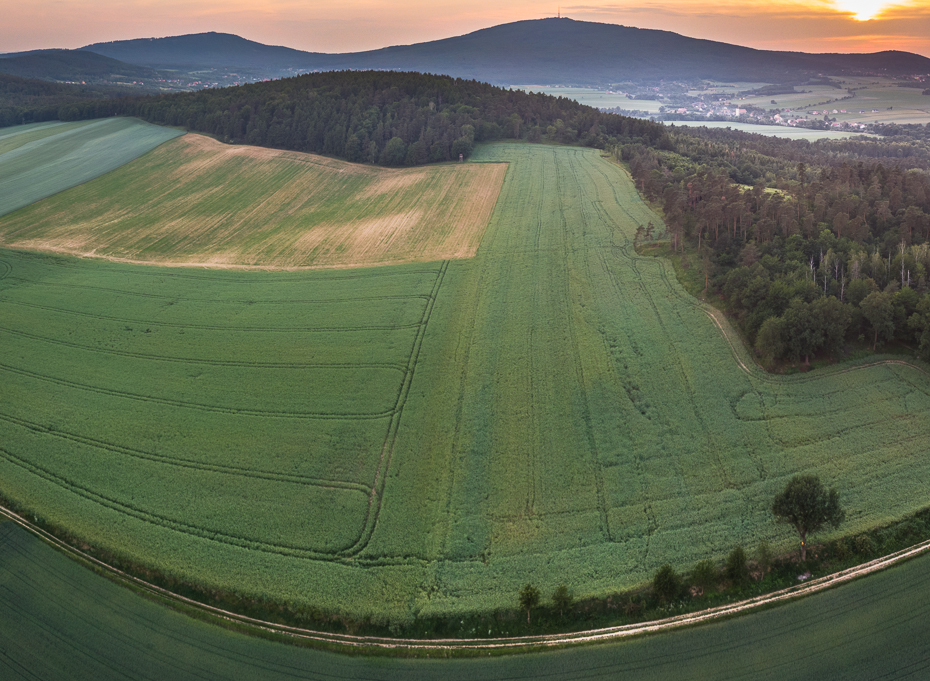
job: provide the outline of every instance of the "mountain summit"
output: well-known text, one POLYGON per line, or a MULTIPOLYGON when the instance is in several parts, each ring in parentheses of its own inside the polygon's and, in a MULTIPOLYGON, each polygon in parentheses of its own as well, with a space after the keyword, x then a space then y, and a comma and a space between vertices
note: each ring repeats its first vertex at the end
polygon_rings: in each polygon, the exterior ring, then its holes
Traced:
POLYGON ((698 79, 789 82, 821 74, 865 74, 899 76, 930 73, 930 59, 916 54, 892 51, 869 54, 811 54, 760 50, 713 41, 690 38, 667 31, 552 18, 513 22, 446 39, 355 53, 325 54, 264 45, 229 34, 210 33, 94 44, 81 48, 127 62, 158 68, 194 66, 282 70, 392 69, 444 74, 502 84, 522 83, 595 85, 632 80, 643 81, 698 79))

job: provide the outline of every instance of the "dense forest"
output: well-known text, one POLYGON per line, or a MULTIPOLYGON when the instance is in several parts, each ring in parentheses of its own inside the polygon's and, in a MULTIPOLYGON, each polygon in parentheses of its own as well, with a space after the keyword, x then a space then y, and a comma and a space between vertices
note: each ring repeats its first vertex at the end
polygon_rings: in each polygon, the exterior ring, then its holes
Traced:
MULTIPOLYGON (((717 294, 747 339, 767 361, 807 362, 816 355, 840 357, 851 341, 876 349, 887 342, 916 349, 930 360, 930 173, 930 129, 914 126, 888 138, 812 142, 772 138, 725 130, 696 131, 671 136, 674 151, 650 149, 644 145, 626 144, 612 148, 618 159, 628 162, 639 188, 663 209, 668 237, 675 252, 688 250, 703 268, 708 294, 717 294)), ((649 224, 639 231, 642 242, 660 237, 649 224)))
POLYGON ((407 72, 364 71, 315 73, 290 78, 227 88, 176 94, 68 104, 58 111, 62 121, 120 115, 136 116, 154 123, 177 126, 212 135, 223 141, 326 154, 357 162, 395 166, 457 160, 460 154, 467 158, 475 142, 503 139, 545 140, 604 148, 607 144, 634 140, 649 146, 666 147, 667 130, 659 124, 602 112, 568 99, 504 89, 475 81, 407 72))
POLYGON ((31 79, 0 73, 0 128, 14 125, 58 120, 62 107, 69 104, 84 103, 90 100, 120 97, 128 94, 124 87, 101 85, 71 85, 31 79))

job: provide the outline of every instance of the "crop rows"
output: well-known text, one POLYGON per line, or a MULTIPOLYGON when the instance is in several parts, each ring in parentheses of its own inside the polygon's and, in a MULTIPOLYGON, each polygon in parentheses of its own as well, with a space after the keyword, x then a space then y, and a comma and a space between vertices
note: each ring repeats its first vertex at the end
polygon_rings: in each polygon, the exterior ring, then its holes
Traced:
POLYGON ((769 514, 771 499, 795 473, 815 473, 840 490, 849 513, 844 530, 854 532, 922 508, 930 474, 924 443, 930 438, 928 375, 903 365, 846 366, 792 377, 770 376, 756 368, 719 318, 681 290, 668 263, 635 255, 631 240, 638 226, 660 220, 642 202, 625 172, 586 149, 495 144, 478 150, 478 160, 509 163, 498 203, 475 257, 373 269, 284 272, 218 271, 144 267, 7 252, 0 254, 1 491, 81 535, 142 562, 205 584, 362 616, 397 618, 508 608, 526 580, 548 591, 565 582, 580 599, 642 584, 666 561, 683 571, 702 559, 720 560, 739 542, 751 552, 761 540, 787 550, 792 538, 769 514))
MULTIPOLYGON (((46 260, 7 251, 3 260, 1 295, 4 391, 8 396, 0 410, 4 465, 43 482, 48 495, 67 492, 117 514, 188 536, 262 552, 326 560, 360 551, 376 524, 384 476, 425 329, 446 265, 390 275, 328 272, 315 275, 259 274, 243 277, 168 274, 152 277, 141 267, 128 277, 124 268, 46 260)), ((25 493, 13 484, 6 493, 25 493)))
POLYGON ((316 156, 251 147, 225 145, 203 136, 188 134, 109 174, 0 221, 0 240, 8 245, 131 261, 269 267, 355 267, 473 256, 495 203, 506 168, 504 164, 448 165, 408 169, 372 168, 316 156))

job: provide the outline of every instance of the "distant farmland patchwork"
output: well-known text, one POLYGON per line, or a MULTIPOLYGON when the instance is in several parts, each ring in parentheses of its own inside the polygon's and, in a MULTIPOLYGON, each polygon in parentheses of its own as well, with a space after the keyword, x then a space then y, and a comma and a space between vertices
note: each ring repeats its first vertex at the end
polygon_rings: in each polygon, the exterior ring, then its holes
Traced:
MULTIPOLYGON (((720 559, 738 542, 750 547, 764 539, 788 549, 793 539, 768 513, 771 497, 796 473, 817 473, 841 490, 849 515, 844 531, 861 529, 924 507, 930 473, 925 444, 930 436, 930 377, 913 367, 891 364, 784 377, 764 375, 726 341, 706 311, 680 288, 666 262, 635 256, 631 239, 638 225, 659 220, 641 201, 627 175, 591 149, 504 144, 478 148, 476 161, 509 162, 499 198, 475 257, 364 269, 282 272, 157 268, 0 250, 0 435, 1 492, 78 535, 139 561, 197 581, 361 616, 397 618, 511 607, 522 583, 534 580, 546 593, 563 581, 581 598, 641 584, 665 561, 684 569, 706 557, 720 559)), ((45 209, 45 202, 0 220, 0 231, 45 209)), ((185 154, 180 141, 155 152, 185 154)))

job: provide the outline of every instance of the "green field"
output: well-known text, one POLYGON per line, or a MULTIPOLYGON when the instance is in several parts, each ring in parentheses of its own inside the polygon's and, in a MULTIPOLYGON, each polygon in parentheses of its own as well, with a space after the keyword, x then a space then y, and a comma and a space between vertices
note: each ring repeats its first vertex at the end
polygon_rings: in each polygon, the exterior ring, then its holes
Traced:
POLYGON ((746 123, 722 121, 666 121, 666 125, 675 126, 721 128, 790 139, 807 139, 812 141, 822 139, 872 138, 872 136, 859 133, 809 129, 770 125, 759 125, 746 123))
POLYGON ((622 679, 626 681, 694 681, 710 679, 838 680, 923 678, 930 664, 930 647, 925 624, 930 607, 930 554, 859 581, 776 608, 705 626, 608 644, 504 657, 441 660, 350 657, 295 647, 234 633, 195 620, 141 598, 89 571, 9 522, 0 524, 0 677, 7 681, 29 680, 64 681, 124 679, 313 679, 364 679, 368 681, 447 679, 622 679))
MULTIPOLYGON (((372 167, 309 154, 245 146, 225 145, 203 135, 189 134, 172 141, 117 170, 0 219, 0 244, 20 249, 34 249, 132 262, 248 267, 348 267, 460 258, 474 255, 495 204, 506 169, 506 164, 447 164, 399 169, 372 167)), ((49 149, 64 136, 47 141, 49 149)))
POLYGON ((503 144, 478 148, 476 160, 510 163, 499 199, 477 255, 472 259, 354 270, 303 272, 221 271, 133 266, 0 250, 0 491, 50 521, 115 552, 212 587, 231 588, 354 615, 396 619, 510 608, 521 585, 532 580, 546 593, 564 581, 580 599, 641 585, 666 561, 684 570, 705 557, 720 560, 739 542, 751 549, 763 539, 786 551, 794 540, 769 514, 770 500, 795 473, 815 473, 839 489, 848 512, 844 533, 871 527, 924 507, 930 472, 925 446, 930 436, 930 376, 901 364, 827 370, 787 378, 765 375, 729 344, 705 310, 682 290, 667 262, 635 256, 631 241, 637 226, 659 219, 642 203, 626 173, 591 149, 503 144))
POLYGON ((79 123, 39 124, 0 129, 0 216, 66 189, 100 176, 144 154, 164 142, 183 134, 179 131, 153 125, 134 119, 114 118, 79 123))
POLYGON ((665 103, 655 100, 631 100, 624 94, 594 88, 572 87, 558 87, 539 85, 517 85, 510 88, 530 92, 541 93, 557 97, 563 97, 574 100, 582 104, 600 109, 605 108, 619 108, 626 111, 646 111, 652 113, 658 113, 659 109, 665 103))
MULTIPOLYGON (((760 107, 764 109, 781 108, 803 109, 808 108, 822 108, 824 102, 831 102, 847 95, 847 91, 827 85, 816 85, 806 84, 797 86, 794 93, 790 93, 735 97, 732 102, 739 102, 741 106, 751 105, 760 107), (772 104, 770 100, 775 100, 778 104, 772 104)), ((830 105, 831 110, 834 105, 838 108, 845 108, 846 102, 841 103, 837 102, 830 105)))

